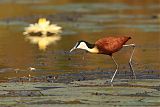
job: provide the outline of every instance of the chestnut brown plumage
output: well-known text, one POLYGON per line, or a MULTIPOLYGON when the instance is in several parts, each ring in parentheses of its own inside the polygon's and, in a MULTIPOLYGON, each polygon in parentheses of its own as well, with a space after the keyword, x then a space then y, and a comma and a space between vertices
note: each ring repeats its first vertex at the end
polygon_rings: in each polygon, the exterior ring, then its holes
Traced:
POLYGON ((112 54, 120 50, 121 48, 126 47, 133 47, 133 52, 132 50, 131 56, 129 62, 130 69, 132 72, 135 78, 137 77, 135 77, 135 73, 134 71, 131 63, 133 54, 134 53, 135 45, 136 44, 131 44, 125 45, 126 42, 130 39, 132 38, 130 37, 124 36, 120 36, 118 37, 105 37, 100 39, 95 42, 95 44, 91 44, 83 40, 77 42, 76 45, 69 51, 71 52, 76 49, 83 49, 91 53, 100 54, 105 54, 111 56, 111 57, 114 62, 116 66, 116 69, 114 73, 110 82, 113 82, 113 80, 116 74, 118 69, 118 65, 114 58, 112 54))

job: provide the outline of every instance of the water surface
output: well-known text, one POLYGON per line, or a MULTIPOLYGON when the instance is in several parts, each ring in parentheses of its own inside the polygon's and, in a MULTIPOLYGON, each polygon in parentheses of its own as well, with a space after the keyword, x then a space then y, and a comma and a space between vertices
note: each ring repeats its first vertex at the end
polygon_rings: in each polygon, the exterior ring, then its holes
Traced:
MULTIPOLYGON (((69 55, 69 51, 78 40, 85 40, 94 43, 98 39, 105 36, 116 35, 128 35, 132 37, 132 40, 128 41, 128 43, 136 43, 136 50, 134 56, 134 61, 133 65, 137 74, 140 72, 151 71, 155 74, 159 75, 160 65, 159 67, 160 59, 159 57, 160 53, 160 29, 160 9, 159 0, 149 1, 151 0, 143 0, 140 2, 125 0, 120 0, 116 2, 111 0, 107 1, 103 0, 97 1, 87 1, 75 0, 77 1, 67 0, 56 1, 50 0, 30 0, 26 1, 20 0, 2 0, 0 3, 0 68, 0 80, 3 81, 7 80, 10 78, 28 76, 29 73, 32 76, 39 76, 51 74, 55 75, 61 74, 87 72, 98 72, 102 70, 106 72, 113 71, 114 69, 114 64, 109 56, 102 55, 98 55, 86 54, 83 52, 76 52, 69 55), (58 25, 63 27, 62 39, 56 44, 52 44, 48 46, 46 51, 39 50, 37 45, 30 44, 29 42, 25 40, 23 35, 24 27, 28 26, 31 23, 36 23, 39 17, 44 17, 48 19, 53 23, 57 23, 58 25), (32 67, 36 68, 36 71, 30 71, 28 67, 32 67), (85 57, 83 60, 83 55, 85 57)), ((131 50, 126 48, 121 51, 115 54, 115 58, 120 65, 120 72, 129 71, 127 65, 131 50)))

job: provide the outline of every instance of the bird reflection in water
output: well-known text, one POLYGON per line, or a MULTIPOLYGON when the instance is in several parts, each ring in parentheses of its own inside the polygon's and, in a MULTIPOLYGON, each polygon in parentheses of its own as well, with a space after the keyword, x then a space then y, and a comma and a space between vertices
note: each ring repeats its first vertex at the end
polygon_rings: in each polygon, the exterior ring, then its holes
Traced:
POLYGON ((59 40, 61 39, 60 33, 62 32, 61 27, 56 25, 57 24, 50 24, 50 21, 49 21, 44 18, 40 18, 38 21, 38 23, 28 25, 30 26, 25 28, 25 32, 23 32, 23 35, 25 35, 25 39, 30 41, 30 43, 34 44, 38 44, 40 50, 44 50, 46 49, 48 45, 53 44, 54 44, 59 40))

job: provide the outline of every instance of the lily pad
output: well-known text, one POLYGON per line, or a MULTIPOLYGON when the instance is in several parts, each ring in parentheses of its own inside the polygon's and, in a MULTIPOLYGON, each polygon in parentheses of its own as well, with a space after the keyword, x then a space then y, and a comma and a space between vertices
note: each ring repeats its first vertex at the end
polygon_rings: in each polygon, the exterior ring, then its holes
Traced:
POLYGON ((6 91, 0 91, 0 95, 4 95, 9 93, 6 91))
POLYGON ((59 83, 54 83, 54 85, 51 83, 37 83, 39 82, 35 83, 27 83, 23 82, 25 83, 21 82, 23 83, 19 82, 15 83, 14 82, 12 83, 0 83, 0 90, 41 90, 45 88, 46 87, 47 88, 52 86, 53 87, 65 87, 65 84, 59 83))

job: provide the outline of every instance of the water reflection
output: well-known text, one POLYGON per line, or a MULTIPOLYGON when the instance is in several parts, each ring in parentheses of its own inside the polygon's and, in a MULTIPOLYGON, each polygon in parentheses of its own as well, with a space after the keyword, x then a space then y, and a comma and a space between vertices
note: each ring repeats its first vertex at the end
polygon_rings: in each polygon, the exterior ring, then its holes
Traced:
MULTIPOLYGON (((109 68, 114 68, 113 63, 109 57, 98 55, 93 55, 85 54, 85 60, 82 60, 83 55, 81 53, 77 54, 71 55, 67 53, 76 41, 81 40, 85 40, 94 43, 98 39, 108 35, 130 35, 133 39, 128 43, 135 43, 137 47, 135 53, 134 59, 136 63, 134 67, 137 73, 141 71, 147 72, 145 70, 151 71, 155 71, 156 74, 159 74, 160 64, 160 58, 158 57, 160 53, 160 30, 159 32, 160 24, 160 6, 158 0, 143 0, 139 1, 119 0, 91 0, 58 0, 60 1, 52 0, 27 0, 29 1, 21 0, 1 0, 0 4, 0 64, 1 69, 0 80, 8 77, 15 77, 22 76, 30 74, 35 76, 39 75, 44 75, 48 73, 52 74, 57 73, 57 74, 64 73, 62 74, 73 73, 86 72, 91 71, 91 75, 95 72, 105 71, 104 73, 112 72, 113 70, 109 68), (41 30, 37 30, 39 25, 36 19, 44 17, 64 28, 62 34, 55 34, 52 32, 44 32, 41 30), (22 32, 24 31, 24 27, 28 26, 31 23, 35 23, 36 21, 37 23, 35 28, 35 24, 29 26, 30 28, 25 30, 29 31, 25 33, 25 36, 22 36, 22 32), (29 67, 36 67, 36 72, 30 73, 31 71, 28 70, 29 67), (13 73, 13 69, 17 69, 18 67, 20 70, 17 74, 13 73), (39 51, 36 46, 31 44, 33 44, 39 45, 40 49, 46 51, 39 51), (57 43, 57 45, 50 45, 53 44, 57 43), (23 39, 25 38, 28 42, 23 39)), ((119 54, 115 54, 115 58, 121 63, 120 68, 120 72, 128 71, 127 66, 124 70, 123 64, 125 64, 128 60, 130 53, 124 49, 119 54)), ((41 21, 44 22, 44 19, 41 21)), ((96 77, 95 75, 92 76, 96 77)))
POLYGON ((30 41, 30 43, 34 44, 38 44, 39 49, 42 50, 46 50, 47 46, 51 44, 55 44, 57 41, 61 39, 61 36, 59 35, 53 35, 48 37, 48 36, 39 37, 37 36, 29 36, 29 35, 25 37, 25 39, 30 41))

